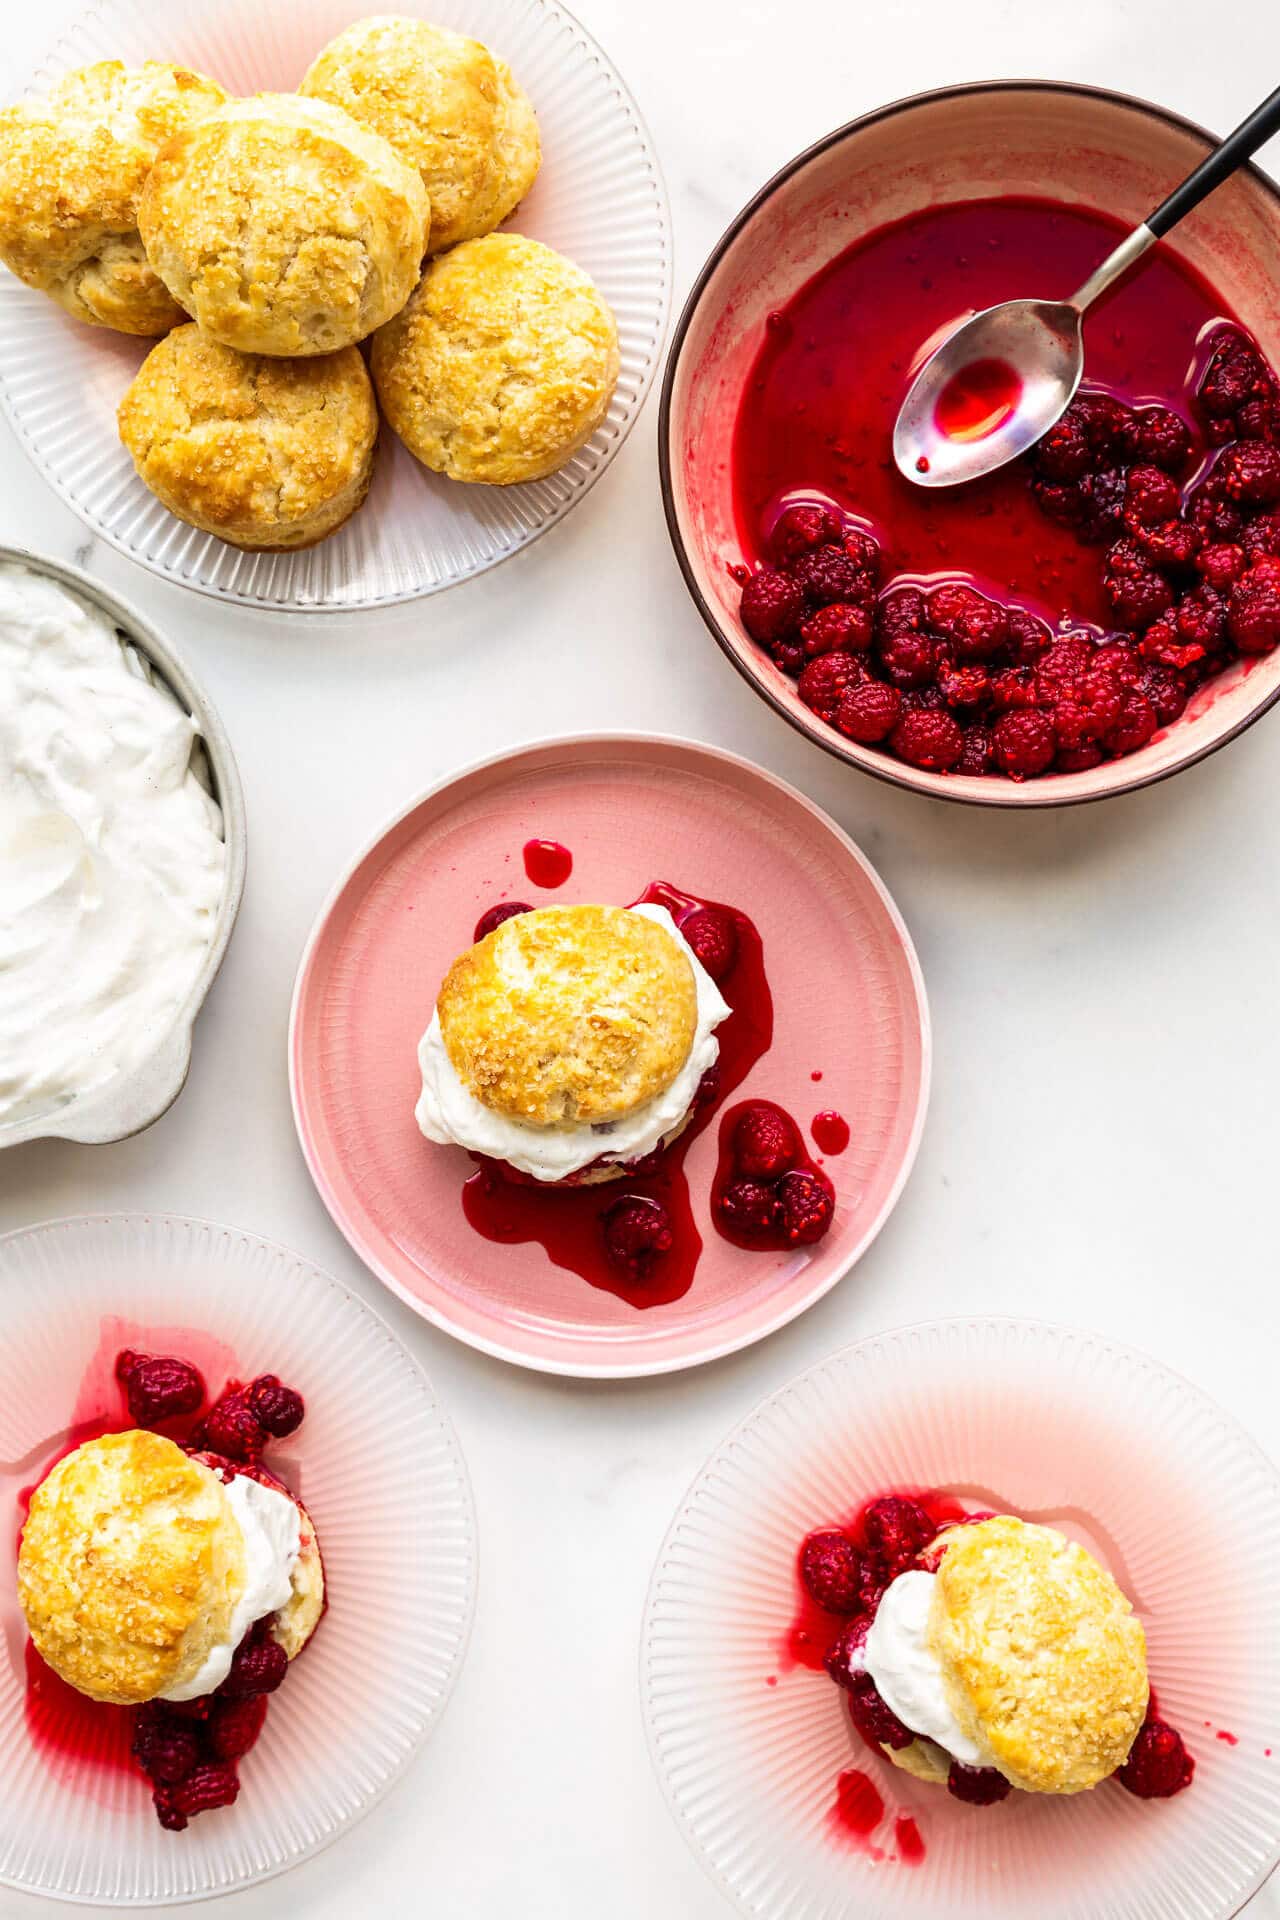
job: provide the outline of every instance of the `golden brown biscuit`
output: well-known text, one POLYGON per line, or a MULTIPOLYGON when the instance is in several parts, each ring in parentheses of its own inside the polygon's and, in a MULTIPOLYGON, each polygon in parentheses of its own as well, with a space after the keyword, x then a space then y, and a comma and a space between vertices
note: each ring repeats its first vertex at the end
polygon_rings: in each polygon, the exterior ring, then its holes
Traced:
POLYGON ((294 549, 310 545, 336 531, 363 502, 370 484, 378 423, 375 398, 362 356, 354 345, 331 355, 292 360, 242 354, 209 339, 194 325, 181 326, 152 348, 118 406, 119 433, 144 484, 178 517, 235 545, 255 550, 294 549))
POLYGON ((440 991, 437 1009, 446 1052, 463 1085, 484 1105, 513 1119, 548 1127, 616 1122, 664 1091, 685 1065, 698 1023, 696 985, 689 959, 667 929, 644 916, 611 906, 578 905, 541 908, 510 918, 453 962, 440 991))
POLYGON ((299 1553, 291 1574, 292 1597, 271 1619, 271 1632, 284 1648, 289 1660, 294 1659, 311 1638, 323 1613, 325 1596, 325 1579, 322 1559, 314 1525, 303 1503, 294 1497, 300 1513, 300 1538, 299 1553))
POLYGON ((620 369, 617 328, 609 307, 586 274, 551 249, 520 235, 491 233, 430 262, 407 308, 374 336, 371 365, 380 401, 390 424, 415 456, 433 470, 459 480, 506 485, 541 477, 561 466, 604 420, 620 369))
POLYGON ((150 61, 132 70, 118 61, 104 61, 64 76, 44 98, 0 111, 0 259, 27 285, 46 293, 75 318, 135 335, 161 335, 185 316, 146 259, 137 227, 137 203, 158 151, 179 131, 195 124, 225 102, 224 90, 209 78, 166 63, 150 61))
POLYGON ((300 93, 336 104, 386 139, 420 173, 432 206, 427 251, 435 252, 489 231, 510 213, 531 185, 539 166, 538 134, 532 107, 503 62, 477 41, 417 19, 382 15, 354 22, 323 49, 301 82, 300 93))
POLYGON ((928 1618, 927 1641, 941 1665, 949 1705, 966 1735, 989 1748, 998 1767, 1015 1786, 1027 1791, 1070 1794, 1095 1786, 1122 1765, 1144 1717, 1149 1693, 1143 1629, 1119 1587, 1086 1550, 1052 1529, 1000 1516, 946 1531, 928 1618))
POLYGON ((381 137, 326 101, 272 93, 230 103, 169 143, 159 155, 140 198, 137 220, 148 258, 172 294, 213 339, 246 352, 293 356, 331 352, 355 343, 396 314, 414 287, 427 230, 430 208, 420 177, 381 137))
POLYGON ((96 1700, 135 1705, 192 1680, 215 1643, 225 1640, 247 1576, 243 1535, 217 1475, 165 1437, 141 1430, 91 1440, 60 1461, 36 1490, 21 1540, 17 1590, 31 1636, 43 1659, 69 1684, 96 1700))

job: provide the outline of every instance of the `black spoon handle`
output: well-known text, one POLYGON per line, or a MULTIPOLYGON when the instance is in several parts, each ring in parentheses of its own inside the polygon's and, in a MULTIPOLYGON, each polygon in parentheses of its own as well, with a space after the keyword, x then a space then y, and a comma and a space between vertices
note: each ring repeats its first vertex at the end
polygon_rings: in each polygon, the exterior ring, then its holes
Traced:
POLYGON ((1280 130, 1280 91, 1279 87, 1191 173, 1145 221, 1147 228, 1158 237, 1162 237, 1233 173, 1269 138, 1280 130))

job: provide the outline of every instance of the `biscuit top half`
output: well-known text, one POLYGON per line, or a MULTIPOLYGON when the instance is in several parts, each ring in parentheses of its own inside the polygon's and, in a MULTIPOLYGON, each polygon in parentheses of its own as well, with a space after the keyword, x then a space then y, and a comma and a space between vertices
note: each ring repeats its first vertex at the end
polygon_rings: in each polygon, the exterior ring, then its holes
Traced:
POLYGON ((940 1663, 949 1704, 965 1733, 988 1746, 1001 1772, 1023 1791, 1069 1794, 1093 1787, 1122 1765, 1144 1718, 1149 1693, 1143 1628, 1117 1584, 1086 1550, 1053 1529, 1001 1516, 946 1531, 927 1626, 927 1640, 940 1663))
POLYGON ((610 906, 574 905, 538 909, 512 917, 453 962, 440 991, 436 1011, 449 1060, 466 1089, 487 1108, 530 1125, 556 1127, 616 1123, 667 1089, 687 1062, 697 1028, 697 988, 689 956, 667 928, 640 913, 610 906))
POLYGON ((89 1441, 59 1462, 34 1492, 17 1562, 19 1597, 33 1642, 44 1661, 72 1686, 95 1700, 139 1705, 190 1680, 199 1670, 211 1646, 225 1639, 247 1575, 243 1534, 217 1475, 163 1436, 137 1429, 89 1441))

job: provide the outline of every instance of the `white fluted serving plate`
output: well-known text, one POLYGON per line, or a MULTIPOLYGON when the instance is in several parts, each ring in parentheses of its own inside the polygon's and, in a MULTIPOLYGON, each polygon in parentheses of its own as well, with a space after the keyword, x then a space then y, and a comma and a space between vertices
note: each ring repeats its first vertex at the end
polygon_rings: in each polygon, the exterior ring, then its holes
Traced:
POLYGON ((810 1369, 765 1401, 717 1450, 683 1501, 656 1563, 642 1635, 641 1682, 651 1754, 671 1811, 691 1847, 738 1909, 755 1920, 1171 1920, 1228 1920, 1246 1904, 1280 1859, 1280 1473, 1226 1412, 1158 1362, 1100 1336, 1026 1320, 976 1317, 927 1323, 866 1339, 810 1369), (1015 1793, 993 1808, 969 1807, 869 1755, 828 1675, 797 1662, 791 1632, 799 1604, 798 1551, 809 1530, 845 1521, 877 1493, 927 1487, 1059 1528, 1098 1556, 1129 1595, 1146 1631, 1151 1679, 1162 1713, 1181 1729, 1197 1764, 1192 1786, 1169 1802, 1138 1801, 1113 1782, 1071 1797, 1015 1793), (878 1823, 859 1839, 835 1815, 843 1771, 859 1770, 884 1803, 878 1823), (924 1851, 904 1845, 899 1820, 914 1822, 924 1851))
MULTIPOLYGON (((244 1232, 170 1215, 118 1214, 63 1220, 0 1239, 0 1630, 0 1749, 5 1757, 0 1809, 0 1884, 87 1905, 145 1907, 200 1900, 263 1882, 321 1849, 362 1816, 403 1772, 444 1708, 465 1652, 476 1595, 476 1538, 470 1488, 456 1439, 420 1367, 382 1320, 338 1282, 293 1253, 244 1232), (326 1570, 328 1611, 270 1706, 263 1735, 240 1765, 241 1793, 235 1806, 200 1815, 180 1834, 160 1829, 142 1776, 34 1739, 27 1715, 24 1625, 16 1599, 15 1554, 22 1495, 67 1447, 69 1427, 121 1408, 110 1364, 120 1346, 191 1354, 216 1394, 223 1368, 241 1377, 272 1370, 301 1390, 308 1406, 304 1425, 266 1456, 306 1503, 316 1526, 326 1570)), ((417 1815, 429 1840, 430 1808, 417 1815)))
MULTIPOLYGON (((427 595, 479 574, 528 545, 580 500, 614 458, 640 410, 658 365, 669 311, 671 260, 669 209, 660 169, 636 105, 602 50, 557 0, 396 0, 399 10, 478 37, 506 58, 536 106, 544 161, 533 190, 506 226, 558 248, 590 273, 618 316, 621 375, 606 420, 582 449, 551 477, 510 488, 464 485, 431 474, 410 456, 384 423, 369 500, 335 536, 300 553, 254 553, 237 549, 176 519, 142 485, 116 433, 115 408, 151 343, 80 324, 0 270, 0 399, 21 442, 40 472, 95 533, 162 577, 222 599, 267 609, 355 611, 427 595)), ((362 13, 355 0, 302 0, 299 6, 264 7, 259 0, 98 0, 64 34, 29 84, 39 94, 63 72, 100 59, 170 59, 208 73, 235 94, 294 89, 320 47, 362 13)))

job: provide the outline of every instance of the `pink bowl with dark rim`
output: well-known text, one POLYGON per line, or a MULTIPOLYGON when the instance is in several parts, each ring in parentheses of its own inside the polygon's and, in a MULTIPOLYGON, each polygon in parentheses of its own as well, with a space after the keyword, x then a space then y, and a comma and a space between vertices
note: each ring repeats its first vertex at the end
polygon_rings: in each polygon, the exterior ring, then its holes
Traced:
MULTIPOLYGON (((1207 132, 1157 106, 1103 90, 1051 82, 1011 81, 965 86, 919 95, 878 110, 830 134, 781 170, 728 227, 694 286, 676 330, 662 393, 658 449, 668 527, 686 582, 707 625, 735 667, 787 721, 825 750, 892 784, 941 798, 995 806, 1043 807, 1088 801, 1148 785, 1202 759, 1240 733, 1280 697, 1280 652, 1236 664, 1195 692, 1185 714, 1137 753, 1077 774, 1052 774, 1020 784, 1003 777, 929 773, 845 739, 802 705, 793 682, 747 637, 738 617, 739 588, 728 568, 742 558, 735 522, 730 449, 739 402, 769 316, 840 252, 875 228, 936 204, 1025 193, 1100 208, 1135 226, 1215 143, 1207 132)), ((1280 189, 1255 166, 1242 170, 1178 228, 1173 245, 1251 329, 1270 362, 1280 360, 1280 310, 1272 291, 1280 279, 1280 189)))

